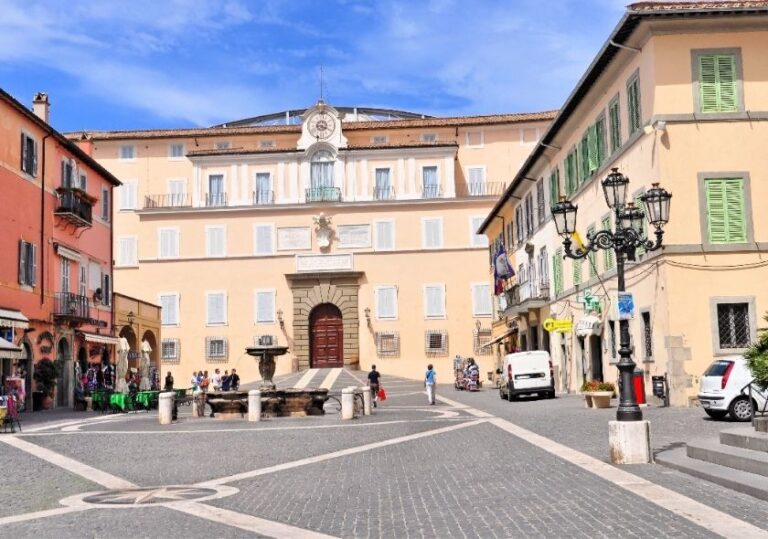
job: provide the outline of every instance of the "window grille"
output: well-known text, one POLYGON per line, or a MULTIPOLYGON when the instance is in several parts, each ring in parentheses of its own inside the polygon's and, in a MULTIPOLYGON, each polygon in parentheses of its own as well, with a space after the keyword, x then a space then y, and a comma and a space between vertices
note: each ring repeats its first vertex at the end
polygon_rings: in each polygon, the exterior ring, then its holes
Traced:
POLYGON ((651 360, 653 356, 652 333, 651 319, 649 311, 641 313, 643 325, 643 333, 644 343, 645 359, 651 360))
POLYGON ((206 359, 210 361, 217 361, 226 362, 228 357, 228 345, 226 337, 206 337, 206 359))
POLYGON ((440 330, 427 330, 425 333, 425 352, 429 355, 447 355, 448 351, 448 335, 446 331, 440 330))
POLYGON ((161 342, 161 358, 163 362, 175 362, 180 360, 180 340, 176 338, 164 338, 161 342))
POLYGON ((749 312, 748 303, 722 303, 717 305, 718 326, 720 349, 744 348, 750 345, 750 335, 749 312))
POLYGON ((275 336, 271 335, 255 335, 254 338, 254 346, 272 346, 277 344, 277 340, 275 336))
POLYGON ((400 353, 400 338, 398 332, 376 332, 375 335, 376 348, 378 357, 399 357, 400 353))
POLYGON ((490 355, 492 352, 492 347, 488 346, 492 338, 492 330, 489 328, 482 328, 473 330, 474 355, 490 355))

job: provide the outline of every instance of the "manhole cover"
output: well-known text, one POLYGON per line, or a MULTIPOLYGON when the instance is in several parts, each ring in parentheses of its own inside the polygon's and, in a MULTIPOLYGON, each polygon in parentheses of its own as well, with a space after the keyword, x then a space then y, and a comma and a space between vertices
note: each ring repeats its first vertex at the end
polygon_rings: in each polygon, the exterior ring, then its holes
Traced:
POLYGON ((84 497, 81 501, 88 504, 107 505, 126 505, 159 504, 182 501, 190 501, 213 497, 220 493, 216 489, 196 487, 172 486, 164 487, 150 487, 130 489, 120 489, 101 492, 84 497))

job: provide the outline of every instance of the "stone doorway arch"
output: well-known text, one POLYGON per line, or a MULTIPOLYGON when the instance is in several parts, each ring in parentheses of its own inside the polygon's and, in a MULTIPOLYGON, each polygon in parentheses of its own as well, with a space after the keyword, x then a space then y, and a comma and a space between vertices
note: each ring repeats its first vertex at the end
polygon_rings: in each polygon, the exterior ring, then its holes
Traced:
POLYGON ((310 316, 314 309, 322 304, 330 304, 340 311, 341 319, 343 348, 341 352, 344 368, 359 369, 359 309, 358 298, 359 282, 363 272, 348 272, 298 273, 286 275, 293 294, 293 337, 291 347, 297 361, 299 370, 310 368, 311 345, 310 334, 310 316))

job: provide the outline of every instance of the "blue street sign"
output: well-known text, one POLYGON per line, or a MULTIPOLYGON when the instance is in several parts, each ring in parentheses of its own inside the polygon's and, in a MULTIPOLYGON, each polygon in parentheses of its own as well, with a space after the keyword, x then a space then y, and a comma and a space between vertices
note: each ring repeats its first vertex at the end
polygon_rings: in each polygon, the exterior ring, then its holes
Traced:
POLYGON ((617 302, 617 316, 618 320, 629 320, 634 318, 635 306, 632 293, 626 292, 618 293, 617 302))

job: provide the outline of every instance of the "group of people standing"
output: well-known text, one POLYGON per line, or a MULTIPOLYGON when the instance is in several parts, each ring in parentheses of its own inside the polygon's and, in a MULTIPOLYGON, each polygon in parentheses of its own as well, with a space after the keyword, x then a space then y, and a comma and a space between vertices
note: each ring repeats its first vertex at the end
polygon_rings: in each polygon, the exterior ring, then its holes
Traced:
MULTIPOLYGON (((430 405, 435 405, 436 372, 434 370, 432 364, 428 364, 424 379, 424 386, 425 384, 427 398, 430 405)), ((381 375, 376 369, 376 365, 372 365, 371 370, 368 374, 368 382, 372 394, 373 406, 377 407, 378 394, 381 387, 381 375)))
MULTIPOLYGON (((232 369, 231 374, 227 369, 222 376, 220 369, 216 368, 210 377, 207 370, 194 372, 190 380, 190 384, 194 392, 199 390, 205 392, 211 387, 213 391, 227 391, 239 389, 240 382, 240 378, 235 369, 232 369)), ((173 390, 174 382, 174 378, 169 370, 165 379, 164 390, 173 390)))

